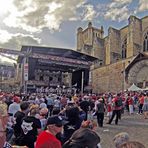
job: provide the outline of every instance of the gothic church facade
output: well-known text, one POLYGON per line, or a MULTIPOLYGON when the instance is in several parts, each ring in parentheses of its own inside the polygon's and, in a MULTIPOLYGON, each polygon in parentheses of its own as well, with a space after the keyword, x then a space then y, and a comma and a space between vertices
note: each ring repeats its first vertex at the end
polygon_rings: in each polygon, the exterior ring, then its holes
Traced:
POLYGON ((98 61, 91 67, 90 76, 91 77, 90 82, 91 87, 92 85, 93 92, 102 92, 111 91, 113 92, 122 91, 128 88, 133 83, 142 88, 148 87, 148 15, 140 19, 135 16, 130 16, 128 20, 128 25, 118 30, 117 28, 109 27, 108 31, 108 35, 104 38, 104 32, 103 27, 99 28, 93 27, 91 22, 88 23, 88 27, 84 30, 80 26, 77 31, 77 51, 93 56, 98 58, 98 61))

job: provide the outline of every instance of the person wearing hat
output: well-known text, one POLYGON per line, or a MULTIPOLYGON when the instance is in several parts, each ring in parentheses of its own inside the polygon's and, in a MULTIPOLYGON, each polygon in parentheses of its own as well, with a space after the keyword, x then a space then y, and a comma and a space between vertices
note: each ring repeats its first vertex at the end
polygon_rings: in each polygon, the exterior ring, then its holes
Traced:
POLYGON ((62 148, 61 143, 56 137, 56 135, 62 131, 62 129, 63 125, 67 123, 61 116, 55 115, 56 116, 52 116, 47 119, 46 129, 42 132, 39 135, 36 142, 35 147, 36 148, 62 148))
POLYGON ((98 101, 98 103, 96 109, 97 119, 98 125, 99 127, 103 127, 104 114, 105 110, 105 106, 103 102, 103 100, 101 97, 98 101))

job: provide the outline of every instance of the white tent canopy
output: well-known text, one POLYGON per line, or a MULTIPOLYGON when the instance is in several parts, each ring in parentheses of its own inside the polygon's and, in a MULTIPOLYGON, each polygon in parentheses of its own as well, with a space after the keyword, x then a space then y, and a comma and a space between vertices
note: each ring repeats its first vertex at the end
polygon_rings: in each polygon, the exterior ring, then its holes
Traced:
POLYGON ((148 87, 142 89, 143 91, 147 91, 148 89, 148 87))
POLYGON ((141 91, 142 89, 138 87, 134 84, 132 84, 128 89, 128 91, 141 91))

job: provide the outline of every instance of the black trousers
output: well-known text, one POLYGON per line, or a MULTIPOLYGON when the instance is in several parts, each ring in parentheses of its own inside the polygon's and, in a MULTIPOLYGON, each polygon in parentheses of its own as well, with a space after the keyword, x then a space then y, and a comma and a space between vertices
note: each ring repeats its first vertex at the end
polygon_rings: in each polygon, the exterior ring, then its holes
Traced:
POLYGON ((122 108, 119 113, 119 118, 117 118, 121 120, 122 110, 122 108))
POLYGON ((53 107, 55 106, 51 105, 47 105, 47 106, 49 113, 50 117, 52 115, 53 107))
POLYGON ((103 127, 104 114, 105 113, 97 113, 97 119, 98 125, 99 127, 103 127))
POLYGON ((143 108, 143 104, 140 104, 139 106, 139 110, 138 113, 140 113, 138 114, 143 113, 142 106, 143 108))
POLYGON ((119 110, 113 110, 113 113, 111 119, 109 120, 109 124, 111 124, 111 123, 115 116, 116 116, 115 123, 116 124, 118 124, 118 120, 120 116, 120 112, 122 111, 119 110))
POLYGON ((88 117, 88 111, 84 111, 85 113, 85 117, 84 121, 86 121, 88 117))

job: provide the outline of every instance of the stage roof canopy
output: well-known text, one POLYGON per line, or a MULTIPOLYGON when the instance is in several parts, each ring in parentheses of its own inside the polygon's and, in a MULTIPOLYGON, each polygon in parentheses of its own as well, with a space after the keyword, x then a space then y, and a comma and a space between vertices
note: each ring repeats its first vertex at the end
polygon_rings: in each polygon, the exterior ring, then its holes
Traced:
POLYGON ((21 51, 25 52, 29 52, 41 54, 47 54, 55 56, 63 57, 68 58, 81 60, 86 61, 92 61, 92 62, 96 60, 97 60, 97 58, 81 53, 70 49, 60 48, 50 47, 34 46, 22 46, 21 51))
MULTIPOLYGON (((33 58, 38 59, 38 62, 43 64, 44 63, 49 64, 53 67, 61 68, 61 72, 63 68, 64 71, 70 71, 72 68, 73 70, 80 69, 86 69, 90 67, 95 61, 100 60, 96 58, 79 52, 70 49, 58 48, 50 47, 32 46, 22 46, 21 52, 26 54, 29 58, 33 58)), ((18 59, 18 63, 19 61, 21 63, 23 58, 21 55, 18 59)))

